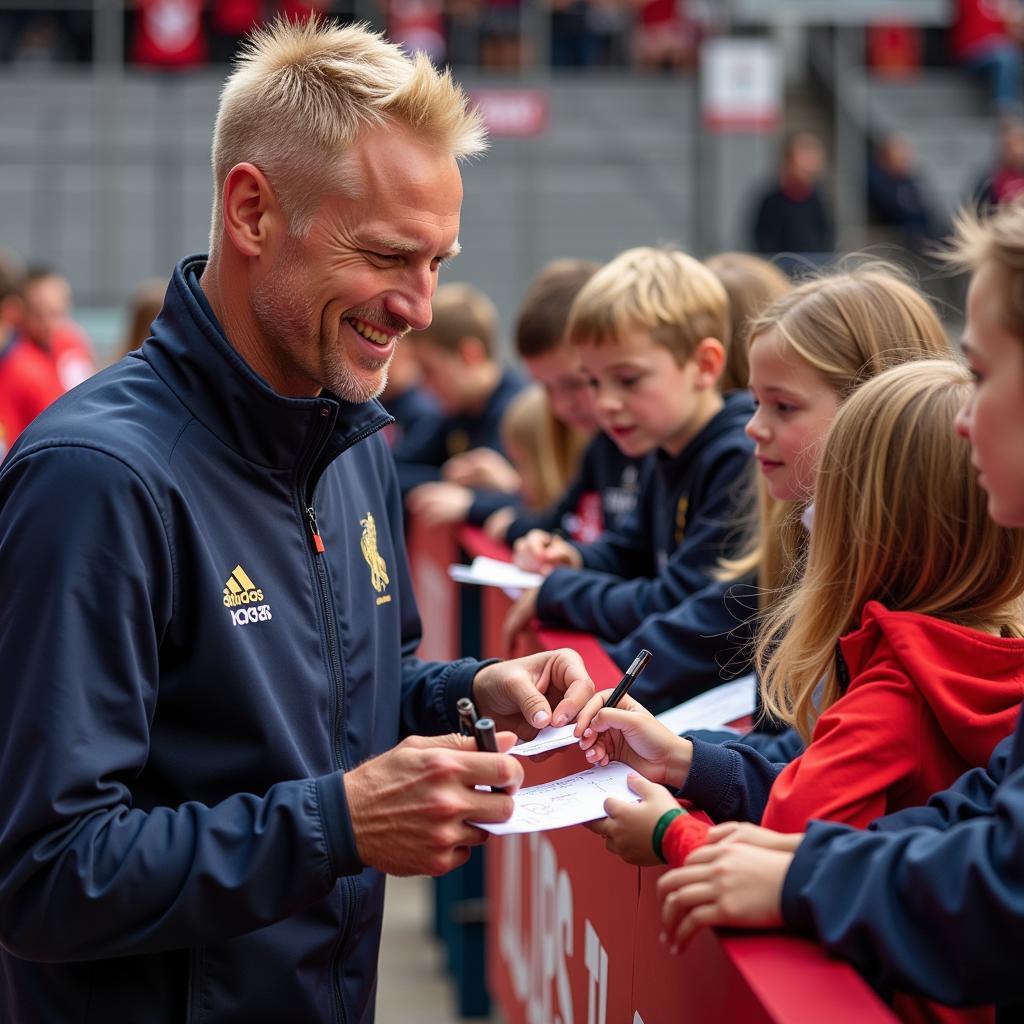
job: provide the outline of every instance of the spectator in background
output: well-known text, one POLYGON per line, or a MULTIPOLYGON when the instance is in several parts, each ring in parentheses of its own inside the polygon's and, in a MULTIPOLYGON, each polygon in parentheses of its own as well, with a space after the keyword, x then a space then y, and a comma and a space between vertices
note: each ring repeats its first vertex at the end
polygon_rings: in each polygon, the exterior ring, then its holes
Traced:
POLYGON ((444 66, 446 59, 446 39, 442 0, 384 0, 383 6, 387 15, 387 34, 389 39, 399 45, 408 53, 424 52, 437 67, 444 66))
POLYGON ((217 63, 228 63, 234 57, 244 37, 264 20, 265 10, 265 0, 213 0, 211 15, 211 32, 210 41, 213 58, 217 63))
POLYGON ((980 208, 997 207, 1008 203, 1024 193, 1024 121, 1012 118, 1005 120, 1000 127, 996 162, 990 172, 984 176, 975 189, 977 204, 980 208))
POLYGON ((55 268, 47 265, 34 265, 27 270, 22 283, 23 314, 21 325, 22 333, 50 358, 64 392, 68 391, 92 375, 97 368, 94 353, 84 330, 71 319, 72 301, 71 285, 67 278, 55 268))
POLYGON ((637 10, 633 37, 636 66, 646 70, 669 72, 691 67, 695 64, 699 36, 696 23, 688 16, 685 0, 634 0, 637 10))
POLYGON ((137 288, 131 299, 127 310, 128 318, 128 328, 117 355, 120 358, 140 347, 151 334, 151 327, 162 307, 167 287, 167 282, 157 278, 144 280, 137 288))
POLYGON ((203 0, 136 0, 135 22, 132 49, 133 59, 137 64, 171 70, 180 70, 197 67, 208 62, 209 54, 206 36, 202 22, 203 0))
POLYGON ((921 254, 939 238, 938 217, 931 205, 915 165, 915 155, 912 145, 905 136, 894 133, 886 136, 878 143, 869 159, 867 183, 868 197, 872 214, 879 222, 898 231, 901 244, 915 254, 921 254))
POLYGON ((789 136, 785 141, 778 183, 767 190, 757 204, 753 230, 754 246, 757 252, 771 256, 783 254, 787 257, 783 262, 794 264, 789 256, 796 254, 815 263, 824 262, 823 257, 832 253, 834 245, 833 229, 820 188, 825 162, 824 148, 817 135, 801 130, 789 136))
POLYGON ((481 0, 480 53, 481 65, 490 71, 519 71, 523 58, 521 42, 522 27, 521 18, 521 0, 481 0))
POLYGON ((1024 28, 1024 6, 1017 0, 959 0, 957 16, 951 30, 950 46, 954 59, 971 73, 987 80, 993 107, 999 114, 1015 114, 1020 112, 1022 63, 1020 42, 1024 28))
POLYGON ((420 386, 421 375, 414 355, 406 345, 398 345, 389 366, 387 382, 379 399, 387 412, 395 418, 395 422, 384 428, 384 435, 391 449, 402 446, 404 439, 409 438, 406 444, 415 443, 414 439, 434 434, 440 429, 441 411, 434 397, 420 386))
POLYGON ((399 480, 408 510, 427 524, 468 521, 479 526, 493 512, 508 503, 508 492, 516 490, 518 481, 503 455, 499 425, 509 403, 525 384, 514 371, 503 369, 498 356, 498 313, 489 297, 466 283, 441 285, 433 298, 433 320, 428 328, 410 332, 405 343, 411 348, 422 372, 424 386, 436 397, 444 417, 437 430, 406 438, 394 450, 399 480), (455 458, 476 449, 493 449, 490 453, 477 453, 472 460, 455 458))
POLYGON ((4 456, 23 429, 42 411, 64 392, 49 356, 18 331, 24 315, 22 295, 23 270, 14 258, 0 250, 0 459, 4 456))
POLYGON ((791 289, 789 279, 777 266, 753 255, 737 252, 726 252, 706 258, 705 264, 719 279, 726 291, 729 301, 731 331, 726 366, 721 379, 722 394, 748 389, 749 373, 748 347, 751 321, 762 314, 767 307, 791 289))
POLYGON ((562 496, 576 472, 583 450, 590 439, 588 435, 574 429, 555 416, 543 385, 535 383, 522 390, 510 403, 501 421, 501 439, 506 453, 519 478, 518 493, 527 511, 538 512, 548 507, 562 496))

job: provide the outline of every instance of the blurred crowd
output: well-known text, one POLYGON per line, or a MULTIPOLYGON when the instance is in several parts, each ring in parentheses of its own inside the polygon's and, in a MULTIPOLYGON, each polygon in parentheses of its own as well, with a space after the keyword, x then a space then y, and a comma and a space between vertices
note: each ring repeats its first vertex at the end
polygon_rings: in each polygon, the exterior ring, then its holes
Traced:
MULTIPOLYGON (((692 69, 700 40, 713 21, 714 5, 698 0, 549 0, 541 6, 524 0, 192 0, 126 0, 125 57, 136 66, 186 70, 229 61, 248 31, 278 16, 301 20, 317 12, 346 21, 368 21, 385 24, 389 36, 410 51, 425 51, 435 63, 508 72, 536 64, 541 58, 539 41, 543 36, 551 65, 557 67, 635 67, 667 71, 692 69)), ((0 61, 22 65, 91 61, 93 56, 93 14, 91 10, 61 10, 59 2, 0 12, 0 61)))

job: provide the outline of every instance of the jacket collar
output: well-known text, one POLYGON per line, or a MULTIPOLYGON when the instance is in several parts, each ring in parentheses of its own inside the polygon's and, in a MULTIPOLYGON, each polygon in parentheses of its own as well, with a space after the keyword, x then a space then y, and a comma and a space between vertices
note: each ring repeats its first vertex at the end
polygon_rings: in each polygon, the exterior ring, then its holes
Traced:
POLYGON ((141 352, 190 413, 230 448, 250 461, 275 469, 310 467, 314 455, 322 452, 322 465, 359 440, 393 421, 376 400, 354 405, 325 392, 315 398, 293 398, 278 394, 246 363, 228 341, 198 284, 206 263, 206 256, 192 256, 181 261, 172 275, 162 309, 141 352))

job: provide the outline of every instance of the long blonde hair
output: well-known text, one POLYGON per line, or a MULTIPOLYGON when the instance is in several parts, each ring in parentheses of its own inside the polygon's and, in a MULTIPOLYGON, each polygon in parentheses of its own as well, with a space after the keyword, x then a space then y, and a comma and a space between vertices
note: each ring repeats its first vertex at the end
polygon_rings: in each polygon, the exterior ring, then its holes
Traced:
MULTIPOLYGON (((926 298, 903 278, 901 270, 884 263, 876 262, 831 273, 806 281, 778 300, 750 323, 750 346, 768 330, 774 330, 783 347, 817 371, 842 402, 865 381, 892 366, 923 357, 951 355, 950 343, 934 310, 926 298)), ((799 503, 774 501, 769 495, 762 479, 758 481, 758 517, 752 526, 744 555, 721 563, 718 577, 728 582, 756 572, 762 610, 771 605, 798 578, 805 536, 799 503)))
POLYGON ((578 468, 588 437, 554 417, 545 389, 537 383, 526 388, 512 400, 501 419, 501 434, 507 453, 517 452, 516 468, 529 490, 527 504, 536 511, 545 508, 561 497, 578 468))
POLYGON ((986 497, 971 466, 969 445, 954 432, 955 416, 972 390, 968 371, 956 361, 928 359, 892 368, 861 387, 838 411, 823 446, 815 491, 815 517, 803 579, 767 615, 758 634, 756 654, 764 705, 771 714, 791 724, 808 740, 818 715, 841 696, 835 653, 838 638, 859 627, 863 605, 875 599, 891 610, 912 611, 982 630, 1024 636, 1020 596, 1024 590, 1024 531, 1001 528, 988 517, 986 497))

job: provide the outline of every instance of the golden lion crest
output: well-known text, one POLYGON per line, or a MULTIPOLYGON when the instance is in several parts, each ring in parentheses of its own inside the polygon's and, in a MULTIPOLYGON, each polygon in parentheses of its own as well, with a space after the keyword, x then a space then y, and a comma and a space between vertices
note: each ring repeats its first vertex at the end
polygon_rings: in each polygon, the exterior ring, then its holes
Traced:
POLYGON ((377 547, 377 533, 375 520, 372 514, 368 513, 366 518, 360 520, 360 524, 363 528, 360 543, 362 554, 370 569, 372 585, 377 592, 382 592, 389 582, 389 578, 386 563, 379 553, 377 547))

